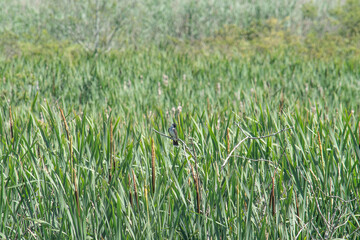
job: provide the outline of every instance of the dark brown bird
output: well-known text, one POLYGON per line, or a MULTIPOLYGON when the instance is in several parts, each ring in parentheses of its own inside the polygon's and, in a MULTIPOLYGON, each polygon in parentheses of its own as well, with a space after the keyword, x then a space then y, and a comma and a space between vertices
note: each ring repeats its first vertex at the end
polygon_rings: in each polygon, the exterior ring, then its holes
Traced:
POLYGON ((173 123, 168 130, 170 136, 172 137, 173 143, 174 146, 178 146, 179 145, 178 142, 178 137, 176 128, 176 124, 174 123, 173 123))

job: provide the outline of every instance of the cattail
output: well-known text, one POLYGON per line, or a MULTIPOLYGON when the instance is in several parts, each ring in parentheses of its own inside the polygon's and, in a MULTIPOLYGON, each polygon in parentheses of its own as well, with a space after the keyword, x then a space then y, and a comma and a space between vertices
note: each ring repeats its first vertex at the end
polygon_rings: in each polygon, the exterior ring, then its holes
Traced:
POLYGON ((229 128, 227 128, 227 134, 226 138, 227 142, 227 152, 229 156, 230 150, 230 141, 229 128))
POLYGON ((359 123, 359 149, 360 147, 360 121, 359 123))
POLYGON ((56 94, 55 89, 55 73, 53 73, 52 86, 52 93, 55 95, 56 94))
POLYGON ((210 104, 209 97, 207 97, 207 109, 209 113, 210 111, 210 104))
POLYGON ((269 207, 273 208, 272 209, 272 215, 275 216, 276 209, 275 208, 275 200, 274 185, 274 176, 272 179, 272 188, 270 196, 269 207))
POLYGON ((152 192, 154 195, 155 189, 155 182, 156 178, 155 173, 155 148, 153 139, 151 137, 151 157, 152 163, 151 161, 152 165, 152 192))
POLYGON ((74 168, 73 170, 74 176, 74 180, 75 196, 77 205, 78 215, 80 218, 80 211, 79 196, 77 187, 76 178, 76 172, 74 168))
POLYGON ((69 139, 69 129, 64 115, 63 111, 59 106, 60 114, 61 112, 61 117, 62 117, 65 128, 67 135, 68 141, 69 139))
MULTIPOLYGON (((112 126, 112 122, 110 119, 110 159, 113 161, 113 156, 112 157, 113 153, 113 131, 112 126)), ((113 162, 112 166, 114 163, 115 162, 113 162)))
MULTIPOLYGON (((200 213, 200 199, 199 188, 198 179, 194 171, 194 169, 191 164, 192 163, 189 163, 190 165, 192 175, 195 186, 196 193, 197 199, 197 212, 200 213)), ((189 177, 188 182, 189 186, 191 186, 190 178, 189 177)), ((189 199, 190 197, 190 191, 189 193, 189 199)))
POLYGON ((320 132, 318 132, 318 140, 320 152, 321 156, 322 168, 325 169, 325 167, 323 155, 322 147, 320 135, 320 132))
POLYGON ((201 210, 200 201, 201 201, 201 197, 200 193, 199 184, 198 177, 196 177, 195 180, 196 193, 197 199, 197 211, 200 215, 201 210))
POLYGON ((149 217, 149 213, 148 200, 148 192, 147 185, 145 182, 144 191, 145 199, 147 212, 147 216, 149 217))
POLYGON ((282 113, 284 104, 284 95, 282 90, 281 94, 279 108, 279 113, 282 113))
MULTIPOLYGON (((73 166, 73 159, 72 144, 72 137, 70 136, 69 150, 70 154, 70 168, 71 166, 70 170, 73 166)), ((74 173, 72 177, 72 178, 74 182, 74 177, 75 179, 74 173)))
POLYGON ((111 167, 109 167, 108 170, 109 174, 108 179, 109 184, 110 183, 112 178, 111 171, 111 167))
POLYGON ((296 213, 298 218, 298 222, 300 225, 300 220, 299 209, 299 205, 297 195, 294 189, 295 194, 296 206, 296 213))
MULTIPOLYGON (((190 178, 188 178, 188 183, 190 189, 191 187, 191 182, 190 178)), ((189 191, 188 196, 190 202, 191 196, 191 192, 189 191)), ((191 168, 192 174, 194 174, 192 167, 191 168)), ((195 180, 195 177, 196 176, 192 175, 194 178, 195 180)), ((188 170, 188 175, 190 173, 188 170)), ((190 165, 191 167, 191 164, 190 165)))
POLYGON ((136 184, 136 180, 135 175, 133 170, 132 169, 133 180, 134 188, 134 192, 137 204, 138 208, 139 206, 138 197, 136 184))
POLYGON ((168 197, 169 208, 168 210, 169 220, 171 217, 171 208, 170 197, 168 197))
POLYGON ((195 162, 195 169, 196 173, 194 173, 194 171, 191 165, 191 162, 190 164, 193 175, 195 185, 196 189, 197 203, 197 211, 200 215, 201 208, 200 204, 201 200, 200 189, 199 182, 199 178, 197 164, 197 157, 195 152, 194 143, 193 145, 193 141, 191 138, 191 143, 192 147, 193 155, 195 162))
MULTIPOLYGON (((115 154, 115 145, 113 140, 112 145, 112 149, 113 153, 112 151, 113 159, 113 168, 115 171, 116 167, 115 154)), ((112 131, 113 133, 113 130, 112 131)))
POLYGON ((13 122, 12 118, 11 105, 9 108, 9 113, 10 117, 9 115, 10 119, 10 130, 11 140, 12 140, 14 136, 13 131, 13 122))
POLYGON ((129 190, 129 200, 131 204, 132 208, 133 206, 133 202, 131 190, 131 179, 130 174, 128 174, 128 178, 129 190))
POLYGON ((110 150, 110 155, 109 172, 109 181, 110 183, 112 178, 111 174, 112 172, 115 168, 115 163, 113 157, 113 139, 112 122, 110 118, 110 147, 109 152, 110 150))
POLYGON ((39 165, 42 165, 42 159, 40 151, 40 146, 41 145, 37 144, 37 152, 39 160, 39 165))
MULTIPOLYGON (((69 133, 69 129, 67 124, 66 119, 64 115, 63 111, 59 106, 59 108, 61 115, 65 128, 67 136, 67 138, 69 141, 69 145, 70 161, 70 169, 74 168, 73 167, 73 160, 72 143, 72 138, 69 133)), ((72 179, 74 182, 74 174, 72 174, 72 179)))
MULTIPOLYGON (((247 205, 246 201, 244 201, 244 205, 245 211, 244 212, 248 211, 247 210, 247 205)), ((244 193, 245 199, 247 197, 246 194, 247 193, 244 193)))

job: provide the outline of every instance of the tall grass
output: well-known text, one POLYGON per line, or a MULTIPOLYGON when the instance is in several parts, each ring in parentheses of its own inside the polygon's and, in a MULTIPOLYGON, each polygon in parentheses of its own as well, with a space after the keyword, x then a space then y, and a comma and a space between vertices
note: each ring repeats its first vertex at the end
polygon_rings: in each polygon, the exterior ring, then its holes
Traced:
POLYGON ((191 54, 151 49, 101 55, 95 58, 84 56, 68 60, 62 58, 22 57, 3 62, 1 70, 0 107, 0 232, 2 238, 15 239, 25 238, 64 239, 173 238, 194 239, 213 238, 270 239, 359 238, 359 132, 358 63, 346 58, 337 58, 324 60, 304 58, 300 55, 272 53, 253 56, 191 54), (166 133, 173 121, 177 123, 178 136, 189 146, 190 151, 173 147, 170 140, 159 135, 153 129, 166 133), (234 121, 248 134, 259 136, 275 132, 290 126, 294 128, 269 138, 244 141, 229 159, 222 171, 222 165, 230 152, 245 136, 234 121))

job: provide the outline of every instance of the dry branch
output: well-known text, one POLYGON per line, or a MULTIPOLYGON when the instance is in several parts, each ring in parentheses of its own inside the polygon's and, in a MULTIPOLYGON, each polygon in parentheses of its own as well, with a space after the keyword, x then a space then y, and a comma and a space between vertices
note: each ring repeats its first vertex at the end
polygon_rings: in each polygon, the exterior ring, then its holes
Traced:
POLYGON ((274 133, 267 135, 256 137, 254 137, 248 134, 236 123, 235 123, 246 136, 246 137, 241 140, 231 151, 230 153, 225 160, 221 167, 221 170, 223 170, 223 169, 227 163, 229 159, 232 155, 235 150, 246 140, 250 139, 255 140, 267 138, 273 136, 274 136, 281 133, 282 132, 293 128, 294 127, 285 128, 275 133, 274 133))

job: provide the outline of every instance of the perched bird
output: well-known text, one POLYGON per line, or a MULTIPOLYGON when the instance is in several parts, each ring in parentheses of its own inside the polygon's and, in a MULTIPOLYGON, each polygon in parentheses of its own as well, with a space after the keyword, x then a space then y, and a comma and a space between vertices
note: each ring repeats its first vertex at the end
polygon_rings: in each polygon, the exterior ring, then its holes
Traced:
POLYGON ((178 146, 179 145, 178 143, 178 139, 177 141, 178 137, 177 134, 176 125, 177 124, 173 123, 168 130, 170 136, 172 137, 173 143, 174 146, 178 146))

